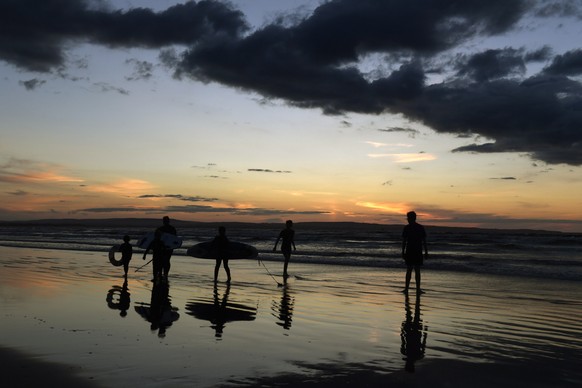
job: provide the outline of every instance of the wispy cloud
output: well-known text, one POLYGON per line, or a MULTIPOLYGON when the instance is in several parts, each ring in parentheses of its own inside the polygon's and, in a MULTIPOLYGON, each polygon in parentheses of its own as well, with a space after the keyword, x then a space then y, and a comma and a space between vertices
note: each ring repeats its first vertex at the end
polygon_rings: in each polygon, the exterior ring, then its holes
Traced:
POLYGON ((410 205, 402 203, 391 203, 387 202, 385 203, 381 203, 365 201, 356 202, 357 206, 389 213, 400 214, 404 214, 410 210, 410 205))
POLYGON ((0 182, 13 183, 69 183, 82 182, 85 180, 67 175, 60 173, 64 168, 58 165, 23 159, 11 158, 4 164, 0 166, 0 182))
POLYGON ((387 158, 392 159, 393 162, 398 163, 409 163, 429 161, 436 160, 436 156, 426 153, 384 153, 380 154, 367 154, 371 158, 387 158))
POLYGON ((133 196, 137 193, 145 191, 149 191, 155 188, 153 184, 149 182, 137 179, 127 179, 111 183, 91 185, 87 186, 86 190, 93 192, 97 192, 119 194, 129 196, 133 196))

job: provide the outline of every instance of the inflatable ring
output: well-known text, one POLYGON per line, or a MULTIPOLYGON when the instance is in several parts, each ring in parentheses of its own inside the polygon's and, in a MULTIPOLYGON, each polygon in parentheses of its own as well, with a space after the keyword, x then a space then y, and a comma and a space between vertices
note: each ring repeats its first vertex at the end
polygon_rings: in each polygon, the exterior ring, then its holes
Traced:
POLYGON ((108 255, 110 263, 115 266, 121 266, 124 264, 123 263, 122 259, 116 260, 115 255, 115 253, 120 251, 120 245, 113 245, 109 251, 109 255, 108 255))

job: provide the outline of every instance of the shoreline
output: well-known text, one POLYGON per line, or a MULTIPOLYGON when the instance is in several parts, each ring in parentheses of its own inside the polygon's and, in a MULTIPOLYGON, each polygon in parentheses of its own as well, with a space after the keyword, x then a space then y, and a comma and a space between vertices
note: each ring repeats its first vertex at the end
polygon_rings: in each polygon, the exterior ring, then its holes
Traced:
MULTIPOLYGON (((233 283, 227 286, 222 269, 216 288, 212 282, 214 261, 174 257, 166 297, 151 285, 149 266, 144 273, 133 270, 144 263, 134 258, 126 286, 120 268, 108 265, 105 252, 80 252, 0 247, 0 289, 4 331, 11 334, 1 341, 0 346, 23 353, 25 366, 31 360, 47 361, 58 370, 93 385, 114 386, 134 385, 159 386, 337 386, 367 382, 369 386, 386 385, 410 387, 425 383, 440 388, 456 382, 467 383, 488 382, 504 388, 523 383, 535 387, 552 382, 555 387, 572 387, 582 382, 576 361, 582 356, 582 305, 576 297, 582 292, 581 283, 484 275, 423 271, 423 288, 428 292, 417 299, 413 291, 408 298, 400 293, 404 279, 404 269, 352 268, 291 263, 290 272, 294 277, 282 288, 254 261, 231 261, 233 283), (417 348, 414 374, 405 370, 404 337, 417 348), (155 319, 155 307, 164 304, 167 308, 155 319), (416 343, 419 334, 427 339, 424 345, 416 343)), ((266 263, 278 280, 282 267, 266 263)), ((25 368, 43 368, 35 364, 25 368)))

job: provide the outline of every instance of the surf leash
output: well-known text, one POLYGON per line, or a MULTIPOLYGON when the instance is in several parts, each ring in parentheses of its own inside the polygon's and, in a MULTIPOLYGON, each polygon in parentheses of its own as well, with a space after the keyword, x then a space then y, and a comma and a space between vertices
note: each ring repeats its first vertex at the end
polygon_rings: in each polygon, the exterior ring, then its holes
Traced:
POLYGON ((273 279, 277 283, 278 287, 283 287, 283 284, 279 283, 276 279, 271 273, 263 262, 263 261, 259 259, 258 261, 261 263, 266 270, 267 272, 273 279))
POLYGON ((152 259, 145 264, 135 270, 135 272, 137 272, 149 264, 154 260, 152 259))

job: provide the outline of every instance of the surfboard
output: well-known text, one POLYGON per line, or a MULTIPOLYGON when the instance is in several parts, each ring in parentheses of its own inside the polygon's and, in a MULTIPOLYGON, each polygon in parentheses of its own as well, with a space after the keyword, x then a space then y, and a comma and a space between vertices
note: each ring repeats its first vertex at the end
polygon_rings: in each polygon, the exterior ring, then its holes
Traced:
MULTIPOLYGON (((168 233, 162 233, 161 238, 165 246, 169 249, 176 249, 181 247, 183 240, 181 237, 168 233)), ((147 249, 155 237, 155 232, 150 232, 145 235, 137 241, 136 246, 143 249, 147 249)))
POLYGON ((110 263, 115 266, 119 266, 123 265, 123 261, 122 261, 121 257, 118 259, 115 258, 115 254, 116 252, 120 252, 120 245, 115 245, 111 247, 111 248, 108 255, 110 263))
POLYGON ((218 250, 210 241, 197 244, 191 247, 187 250, 187 254, 193 257, 205 259, 215 259, 219 258, 228 259, 253 259, 259 256, 256 248, 250 245, 238 242, 229 242, 227 246, 218 250))

